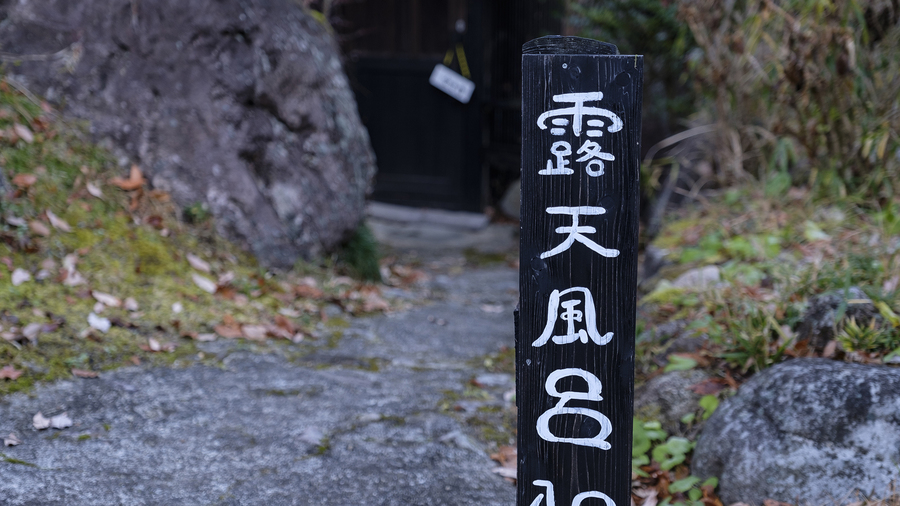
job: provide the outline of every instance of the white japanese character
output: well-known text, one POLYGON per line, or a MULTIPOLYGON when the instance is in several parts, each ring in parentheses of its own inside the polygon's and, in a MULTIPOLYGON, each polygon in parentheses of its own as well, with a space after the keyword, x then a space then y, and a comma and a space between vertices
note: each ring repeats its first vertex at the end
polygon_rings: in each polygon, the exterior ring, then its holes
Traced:
POLYGON ((567 407, 566 405, 570 400, 583 401, 602 401, 602 384, 596 376, 585 370, 574 368, 567 368, 554 371, 548 377, 545 384, 545 388, 548 394, 561 400, 554 407, 546 411, 537 419, 536 426, 538 435, 543 439, 550 442, 563 442, 583 446, 594 447, 604 450, 609 450, 612 446, 604 440, 610 435, 612 428, 610 420, 604 415, 598 411, 581 407, 567 407), (549 427, 549 421, 553 416, 580 415, 594 419, 600 424, 600 430, 598 434, 592 437, 560 437, 552 433, 549 427), (557 391, 557 382, 561 379, 568 377, 578 377, 584 379, 587 384, 587 392, 569 390, 562 392, 557 391))
POLYGON ((585 168, 588 175, 596 177, 604 174, 604 164, 602 160, 615 161, 615 156, 609 153, 603 152, 599 144, 590 140, 586 140, 584 144, 578 149, 577 153, 585 155, 575 160, 579 162, 590 160, 585 168))
MULTIPOLYGON (((538 117, 537 124, 541 130, 546 130, 546 119, 551 118, 551 124, 555 126, 550 131, 551 135, 556 136, 564 135, 566 131, 564 127, 570 125, 570 120, 561 116, 571 116, 572 132, 576 137, 580 137, 582 129, 582 124, 584 116, 607 118, 610 123, 606 130, 612 133, 621 130, 623 126, 622 120, 614 113, 608 110, 597 107, 586 107, 584 102, 591 102, 600 101, 603 96, 603 92, 586 92, 582 93, 569 93, 552 96, 554 102, 574 104, 570 107, 556 109, 545 112, 538 117)), ((600 128, 604 126, 604 119, 588 119, 587 125, 594 128, 586 131, 588 137, 599 137, 604 134, 600 128)))
POLYGON ((551 207, 546 209, 547 214, 568 214, 572 216, 572 226, 567 226, 559 227, 554 230, 558 233, 569 233, 568 237, 562 243, 548 251, 541 253, 540 258, 544 259, 553 256, 569 249, 575 241, 580 242, 592 250, 605 257, 616 257, 620 254, 620 250, 604 248, 581 234, 588 233, 596 233, 596 227, 579 225, 579 215, 598 215, 605 214, 605 209, 599 206, 595 207, 586 206, 576 207, 551 207))
POLYGON ((571 146, 568 142, 562 141, 554 142, 550 150, 556 158, 556 165, 554 168, 553 160, 547 160, 546 169, 541 170, 537 173, 540 175, 569 175, 574 173, 573 169, 566 167, 569 165, 569 161, 565 157, 572 154, 571 146))
MULTIPOLYGON (((585 499, 592 498, 597 498, 603 500, 607 506, 616 506, 615 502, 607 495, 596 491, 581 492, 573 498, 572 506, 580 506, 585 499)), ((555 506, 554 487, 552 483, 546 480, 536 480, 532 483, 537 486, 546 488, 546 506, 555 506)), ((530 506, 540 506, 545 496, 542 492, 535 499, 530 506)))
POLYGON ((573 287, 563 291, 555 290, 551 293, 548 309, 547 322, 542 334, 531 345, 535 347, 541 347, 551 339, 555 344, 568 344, 580 339, 582 343, 587 343, 589 339, 598 345, 606 345, 614 335, 611 331, 601 336, 597 329, 595 308, 593 298, 589 289, 582 287, 573 287), (583 301, 578 299, 572 299, 560 302, 560 297, 573 292, 581 292, 584 304, 584 312, 575 308, 583 301), (552 336, 553 332, 558 317, 567 323, 567 330, 565 335, 552 336), (575 322, 581 322, 584 320, 585 329, 575 330, 575 322), (559 316, 560 305, 565 311, 559 316))

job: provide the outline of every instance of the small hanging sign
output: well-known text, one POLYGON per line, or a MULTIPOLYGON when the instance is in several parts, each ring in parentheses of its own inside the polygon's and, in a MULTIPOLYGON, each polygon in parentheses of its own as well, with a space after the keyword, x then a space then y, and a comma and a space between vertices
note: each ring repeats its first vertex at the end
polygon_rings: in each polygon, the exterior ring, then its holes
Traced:
POLYGON ((430 84, 464 104, 469 102, 473 93, 476 84, 444 65, 439 63, 435 67, 429 79, 430 84))

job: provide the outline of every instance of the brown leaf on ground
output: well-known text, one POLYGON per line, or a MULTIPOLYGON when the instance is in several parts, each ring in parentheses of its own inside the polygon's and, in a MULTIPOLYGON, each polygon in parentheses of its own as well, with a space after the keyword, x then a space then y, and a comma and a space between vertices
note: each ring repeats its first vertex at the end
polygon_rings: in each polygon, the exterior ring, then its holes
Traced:
POLYGON ((36 234, 41 236, 48 237, 51 233, 50 229, 45 224, 41 222, 36 220, 31 220, 28 224, 31 231, 36 234))
POLYGON ((727 381, 720 378, 710 378, 691 386, 689 390, 699 395, 714 395, 728 388, 727 381))
POLYGON ((0 379, 16 380, 18 378, 23 374, 23 371, 16 370, 12 365, 8 365, 0 369, 0 379))
POLYGON ((515 481, 517 477, 517 450, 515 446, 500 446, 497 452, 490 455, 491 459, 499 463, 500 467, 494 468, 493 472, 503 477, 512 481, 515 481))
POLYGON ((28 173, 21 173, 14 176, 11 181, 17 187, 25 189, 30 187, 36 183, 37 179, 35 175, 28 173))
POLYGON ((76 369, 72 369, 71 372, 74 376, 81 378, 89 379, 94 378, 98 378, 100 374, 94 371, 76 369))
POLYGON ((159 215, 152 215, 145 218, 144 222, 152 227, 157 230, 162 230, 164 227, 164 219, 159 215))
POLYGON ((313 286, 303 285, 295 285, 293 288, 294 295, 301 298, 318 299, 322 299, 324 296, 324 292, 321 290, 313 286))
POLYGON ((278 327, 283 329, 293 335, 296 331, 296 326, 289 319, 282 315, 280 314, 275 316, 275 323, 278 327))
POLYGON ((243 334, 239 325, 230 325, 224 324, 222 325, 218 325, 214 327, 215 333, 224 338, 229 339, 234 339, 243 337, 243 334))
POLYGON ((118 177, 111 178, 109 183, 125 191, 132 191, 140 188, 144 185, 145 180, 140 169, 137 165, 132 165, 130 170, 129 179, 118 177))

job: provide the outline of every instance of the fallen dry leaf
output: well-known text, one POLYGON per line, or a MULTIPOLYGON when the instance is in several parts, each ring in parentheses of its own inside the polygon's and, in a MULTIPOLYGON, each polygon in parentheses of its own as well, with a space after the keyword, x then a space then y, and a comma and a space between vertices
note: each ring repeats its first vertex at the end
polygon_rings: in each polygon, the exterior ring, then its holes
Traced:
POLYGON ((59 429, 64 429, 72 426, 73 422, 66 412, 52 417, 49 419, 50 424, 50 428, 59 429))
POLYGON ((77 369, 72 369, 71 372, 76 377, 89 379, 92 378, 98 378, 100 373, 93 371, 77 369))
POLYGON ((283 329, 292 334, 296 332, 296 328, 294 324, 287 318, 280 314, 275 316, 275 324, 279 327, 283 329))
POLYGON ((200 333, 193 336, 193 339, 203 342, 215 341, 217 338, 217 334, 213 333, 200 333))
POLYGON ((130 171, 129 177, 128 179, 117 177, 110 179, 109 183, 126 191, 132 191, 141 188, 145 182, 145 180, 140 169, 137 165, 132 165, 130 171))
POLYGON ((371 292, 364 295, 363 299, 362 310, 363 312, 386 311, 391 308, 390 307, 389 303, 378 294, 379 293, 371 292))
POLYGON ((21 440, 14 433, 10 433, 8 437, 4 438, 4 446, 15 446, 21 444, 21 440))
POLYGON ((174 351, 177 346, 175 343, 160 343, 157 339, 150 337, 147 344, 142 344, 138 346, 144 351, 153 352, 170 352, 174 351))
POLYGON ((298 297, 314 299, 320 299, 324 297, 324 292, 314 286, 302 285, 298 285, 293 288, 294 294, 298 297))
POLYGON ((34 137, 32 133, 28 127, 18 123, 13 124, 13 130, 18 137, 27 143, 30 144, 34 142, 34 137))
POLYGON ((92 290, 91 293, 95 300, 107 306, 114 307, 121 307, 122 303, 121 299, 110 294, 105 293, 94 290, 92 290))
POLYGON ((50 420, 43 416, 42 412, 39 412, 33 416, 33 427, 38 430, 42 430, 46 429, 50 427, 50 420))
POLYGON ((40 323, 30 323, 23 328, 22 331, 23 336, 33 343, 37 343, 37 338, 43 330, 44 324, 40 323))
POLYGON ((102 200, 103 196, 101 189, 95 184, 91 182, 86 182, 86 188, 89 194, 95 197, 102 200))
POLYGON ((71 226, 64 220, 55 215, 51 210, 47 210, 46 214, 51 224, 54 228, 63 232, 71 232, 71 226))
POLYGON ((30 230, 36 234, 46 237, 50 235, 51 233, 50 229, 43 223, 39 221, 34 220, 28 223, 30 230))
POLYGON ((200 289, 209 293, 214 294, 218 287, 216 282, 210 279, 195 273, 192 273, 191 275, 194 282, 200 289))
POLYGON ((18 217, 10 216, 6 216, 6 222, 11 225, 18 227, 25 227, 28 225, 26 220, 18 217))
POLYGON ((110 320, 106 318, 97 316, 95 313, 91 312, 88 316, 88 323, 91 328, 98 330, 104 333, 108 332, 111 326, 110 320))
POLYGON ((263 325, 242 325, 241 328, 243 336, 247 339, 252 340, 265 340, 267 333, 267 327, 263 325))
POLYGON ((34 175, 29 173, 21 173, 14 176, 11 181, 14 185, 20 188, 28 188, 35 184, 38 178, 34 175))
POLYGON ((705 395, 716 394, 727 388, 726 380, 715 378, 710 378, 691 386, 690 390, 699 395, 705 395))
POLYGON ((239 338, 243 336, 240 326, 218 325, 214 327, 215 333, 224 338, 229 339, 234 339, 239 338))
POLYGON ((136 300, 132 297, 129 297, 124 300, 123 307, 127 310, 133 312, 139 310, 139 306, 136 300))
POLYGON ((189 264, 195 269, 205 273, 210 273, 211 269, 209 263, 208 263, 197 256, 191 253, 187 253, 186 258, 189 264))
POLYGON ((0 369, 0 379, 4 379, 15 380, 20 377, 23 373, 23 371, 16 370, 12 365, 8 365, 0 369))
POLYGON ((11 279, 13 286, 18 286, 30 280, 31 280, 31 274, 27 271, 21 268, 16 268, 12 274, 11 279))
POLYGON ((285 338, 283 339, 292 340, 294 336, 294 332, 290 332, 279 326, 275 325, 266 325, 266 335, 272 337, 285 338))

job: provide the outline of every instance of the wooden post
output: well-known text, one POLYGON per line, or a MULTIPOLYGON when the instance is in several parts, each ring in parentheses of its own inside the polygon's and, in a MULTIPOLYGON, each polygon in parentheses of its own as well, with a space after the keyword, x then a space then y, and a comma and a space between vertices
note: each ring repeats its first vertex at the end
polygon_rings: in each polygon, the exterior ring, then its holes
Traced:
POLYGON ((638 232, 638 198, 643 57, 619 55, 615 45, 574 37, 549 36, 533 40, 523 45, 523 65, 520 294, 516 341, 518 425, 518 506, 630 506, 634 357, 638 232))

